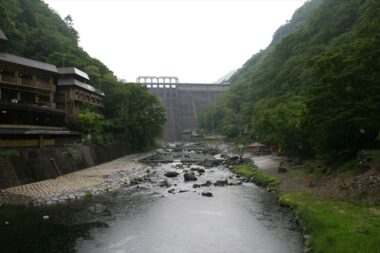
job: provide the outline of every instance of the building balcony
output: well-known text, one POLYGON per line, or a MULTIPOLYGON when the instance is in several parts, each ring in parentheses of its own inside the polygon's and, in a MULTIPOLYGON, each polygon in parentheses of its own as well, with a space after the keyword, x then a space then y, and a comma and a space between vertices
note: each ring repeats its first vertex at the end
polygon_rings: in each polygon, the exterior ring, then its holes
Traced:
POLYGON ((8 108, 16 109, 22 111, 27 111, 44 112, 56 114, 65 114, 65 112, 60 110, 55 109, 56 107, 56 103, 52 102, 38 102, 38 104, 33 104, 19 103, 21 102, 16 103, 2 100, 0 100, 0 107, 1 109, 8 108))
POLYGON ((52 83, 47 82, 39 79, 37 79, 36 82, 38 88, 41 89, 47 90, 56 91, 56 85, 52 83))
POLYGON ((0 75, 0 81, 2 82, 14 84, 18 84, 19 81, 18 78, 12 76, 0 75))
POLYGON ((11 104, 17 106, 29 106, 39 108, 56 110, 56 104, 55 102, 43 101, 39 101, 35 103, 28 102, 24 101, 18 101, 17 99, 13 99, 10 101, 2 99, 0 101, 0 105, 7 104, 11 104))
POLYGON ((47 82, 43 80, 38 79, 28 79, 16 77, 14 76, 0 75, 0 83, 4 83, 8 84, 15 85, 37 89, 50 91, 55 92, 56 90, 56 85, 52 83, 47 82))
POLYGON ((104 108, 104 103, 102 99, 100 101, 102 102, 98 102, 95 98, 93 100, 92 97, 88 98, 84 98, 80 96, 76 95, 75 97, 75 101, 77 101, 81 102, 85 104, 88 104, 103 108, 104 108))
POLYGON ((45 107, 32 104, 10 103, 6 101, 0 100, 0 124, 13 125, 31 125, 50 126, 54 126, 56 127, 65 125, 65 117, 66 113, 64 111, 58 110, 52 108, 47 106, 45 107))

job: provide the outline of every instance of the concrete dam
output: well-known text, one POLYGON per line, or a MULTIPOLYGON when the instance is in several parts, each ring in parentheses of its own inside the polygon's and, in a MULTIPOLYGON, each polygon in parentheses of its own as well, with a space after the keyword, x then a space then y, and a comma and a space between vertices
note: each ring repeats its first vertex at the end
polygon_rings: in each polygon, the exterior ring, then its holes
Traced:
POLYGON ((197 128, 197 116, 205 109, 209 106, 222 94, 230 87, 229 83, 225 83, 217 84, 213 83, 209 84, 205 83, 179 83, 179 79, 176 77, 139 77, 136 82, 147 86, 148 90, 159 97, 166 111, 166 119, 167 119, 163 135, 165 141, 182 141, 182 131, 197 128))

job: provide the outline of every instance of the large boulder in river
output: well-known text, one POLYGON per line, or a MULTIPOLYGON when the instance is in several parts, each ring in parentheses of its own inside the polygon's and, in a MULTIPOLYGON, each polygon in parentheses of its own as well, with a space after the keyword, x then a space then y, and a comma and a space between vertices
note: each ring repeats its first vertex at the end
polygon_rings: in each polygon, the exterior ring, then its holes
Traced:
POLYGON ((214 185, 215 186, 224 186, 228 185, 228 181, 226 180, 219 180, 215 182, 214 185))
POLYGON ((171 177, 169 178, 176 177, 180 174, 178 172, 174 171, 169 171, 164 174, 166 177, 171 177))
POLYGON ((179 164, 176 164, 173 166, 177 169, 183 169, 184 167, 185 166, 181 163, 177 163, 179 164))
POLYGON ((160 181, 159 184, 160 187, 166 187, 167 188, 171 186, 169 182, 165 179, 165 180, 160 181))
POLYGON ((202 192, 202 196, 208 197, 212 197, 214 195, 210 192, 202 192))
POLYGON ((97 214, 104 214, 108 212, 107 207, 99 203, 92 206, 91 206, 88 208, 92 213, 97 214))
POLYGON ((200 161, 199 160, 198 165, 200 165, 204 167, 209 168, 218 166, 222 164, 224 160, 222 159, 205 159, 200 161))
POLYGON ((232 157, 226 154, 221 154, 221 156, 220 154, 221 158, 226 159, 230 159, 228 158, 232 157))
POLYGON ((184 180, 187 181, 196 181, 197 179, 197 178, 194 174, 194 173, 189 171, 185 173, 184 176, 184 180))
POLYGON ((212 185, 212 182, 210 181, 206 181, 205 183, 201 184, 201 186, 206 187, 208 187, 212 185))
POLYGON ((201 161, 201 165, 203 165, 205 167, 213 167, 214 165, 214 160, 204 159, 206 160, 201 161))
POLYGON ((229 158, 228 157, 227 163, 230 165, 237 165, 241 163, 241 160, 239 156, 233 156, 229 158))
POLYGON ((194 169, 194 167, 190 169, 193 171, 196 171, 201 174, 206 172, 205 171, 203 168, 201 168, 195 167, 194 169))

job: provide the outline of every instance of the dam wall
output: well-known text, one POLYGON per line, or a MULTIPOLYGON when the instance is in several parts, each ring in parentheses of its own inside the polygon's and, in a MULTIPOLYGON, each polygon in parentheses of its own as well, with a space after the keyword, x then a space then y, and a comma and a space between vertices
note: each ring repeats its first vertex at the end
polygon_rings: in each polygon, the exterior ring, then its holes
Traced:
POLYGON ((191 83, 182 83, 170 84, 167 83, 163 84, 145 84, 150 92, 158 96, 165 108, 167 121, 164 130, 163 136, 165 141, 182 141, 182 131, 197 128, 197 118, 199 114, 209 106, 231 86, 228 84, 213 84, 191 83))

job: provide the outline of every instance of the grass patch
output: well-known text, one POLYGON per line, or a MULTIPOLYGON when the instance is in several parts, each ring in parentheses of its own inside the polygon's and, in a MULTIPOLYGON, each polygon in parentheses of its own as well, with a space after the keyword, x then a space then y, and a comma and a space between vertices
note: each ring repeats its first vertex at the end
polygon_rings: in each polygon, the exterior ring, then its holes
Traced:
POLYGON ((86 191, 84 196, 86 197, 84 198, 91 199, 93 196, 92 192, 88 191, 86 191))
POLYGON ((276 187, 280 184, 280 179, 277 177, 267 175, 262 172, 255 167, 255 166, 247 164, 243 164, 232 167, 232 171, 234 173, 240 175, 249 179, 261 186, 268 187, 276 187))
MULTIPOLYGON (((348 202, 317 198, 302 192, 292 192, 290 193, 279 193, 280 197, 280 203, 291 206, 303 229, 305 234, 310 235, 306 237, 306 247, 317 253, 380 253, 380 206, 368 206, 360 205, 348 202)), ((236 166, 231 170, 235 173, 251 179, 260 185, 277 189, 280 182, 279 178, 266 175, 261 171, 251 165, 244 164, 236 166)), ((348 174, 357 171, 355 167, 355 161, 349 161, 336 171, 335 174, 348 174)), ((313 174, 319 174, 321 169, 317 163, 310 163, 305 166, 306 171, 313 174)), ((359 197, 365 198, 368 193, 364 190, 359 197)))
POLYGON ((319 161, 313 160, 308 161, 304 163, 303 167, 306 173, 311 174, 318 176, 334 175, 343 174, 350 176, 360 174, 361 172, 357 167, 357 162, 354 158, 353 160, 346 161, 345 163, 342 163, 334 165, 335 166, 331 165, 324 164, 319 161))
POLYGON ((358 162, 355 160, 351 160, 346 162, 337 168, 336 171, 337 174, 342 174, 346 176, 356 176, 361 174, 365 171, 358 167, 358 162))
POLYGON ((339 167, 338 167, 337 171, 340 173, 342 173, 355 170, 357 169, 357 161, 355 160, 351 160, 344 163, 344 164, 339 167))
POLYGON ((314 252, 333 253, 356 253, 360 252, 371 253, 380 253, 380 206, 372 207, 361 206, 346 202, 318 199, 304 193, 286 193, 281 196, 280 200, 293 208, 296 215, 301 219, 301 223, 306 233, 311 236, 308 242, 308 246, 312 248, 314 252))
POLYGON ((373 160, 373 161, 377 162, 380 161, 380 149, 374 149, 372 150, 367 150, 368 153, 372 156, 373 160))
POLYGON ((305 171, 310 174, 317 172, 318 170, 317 166, 312 162, 308 161, 306 162, 305 162, 303 166, 305 171))

